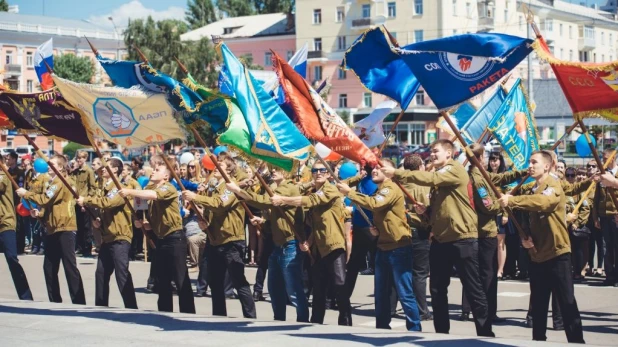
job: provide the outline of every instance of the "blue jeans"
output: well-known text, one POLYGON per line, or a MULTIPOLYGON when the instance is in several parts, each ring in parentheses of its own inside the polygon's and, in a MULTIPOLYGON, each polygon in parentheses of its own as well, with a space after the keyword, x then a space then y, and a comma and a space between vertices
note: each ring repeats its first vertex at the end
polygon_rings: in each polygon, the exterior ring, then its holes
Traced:
POLYGON ((297 241, 293 240, 280 247, 275 246, 269 259, 268 266, 268 288, 275 320, 286 321, 286 306, 288 298, 297 311, 297 322, 309 322, 309 312, 307 298, 304 292, 302 276, 302 254, 297 247, 297 241))
POLYGON ((375 278, 374 276, 375 292, 376 327, 380 329, 390 329, 391 313, 390 297, 391 283, 394 282, 397 293, 405 314, 406 320, 406 326, 408 331, 421 331, 420 317, 412 283, 413 283, 413 277, 412 272, 413 266, 412 245, 398 248, 388 251, 377 250, 375 264, 375 278))

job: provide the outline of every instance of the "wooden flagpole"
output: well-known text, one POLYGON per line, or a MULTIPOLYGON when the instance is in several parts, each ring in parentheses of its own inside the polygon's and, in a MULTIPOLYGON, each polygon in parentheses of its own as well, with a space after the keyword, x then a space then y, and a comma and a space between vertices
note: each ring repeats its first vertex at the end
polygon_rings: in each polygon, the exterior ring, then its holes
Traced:
MULTIPOLYGON (((91 143, 97 154, 101 160, 104 168, 105 168, 117 189, 119 190, 123 189, 123 188, 118 179, 111 169, 108 162, 103 158, 103 156, 95 142, 96 141, 91 141, 91 143)), ((136 215, 136 213, 132 205, 126 196, 123 199, 125 203, 125 204, 129 209, 132 215, 136 215)))
POLYGON ((380 145, 378 154, 379 152, 380 156, 382 152, 386 146, 391 136, 394 132, 395 131, 397 126, 403 117, 404 113, 405 113, 405 109, 402 108, 401 112, 398 115, 390 130, 381 146, 380 145))
MULTIPOLYGON (((618 149, 615 149, 611 154, 607 161, 604 163, 602 168, 605 170, 610 162, 613 160, 616 154, 618 149)), ((575 207, 572 213, 576 215, 578 211, 585 199, 586 198, 582 199, 581 199, 575 207)), ((588 188, 584 194, 585 197, 587 197, 595 186, 597 186, 595 184, 591 184, 588 188)))

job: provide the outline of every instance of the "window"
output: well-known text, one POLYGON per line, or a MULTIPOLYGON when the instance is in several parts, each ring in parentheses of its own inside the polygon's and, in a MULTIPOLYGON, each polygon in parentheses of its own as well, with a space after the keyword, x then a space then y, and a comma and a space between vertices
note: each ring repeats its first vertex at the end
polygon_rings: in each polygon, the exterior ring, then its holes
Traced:
POLYGON ((597 54, 595 53, 593 53, 593 62, 595 63, 599 62, 597 60, 597 54))
POLYGON ((423 30, 415 30, 414 33, 414 37, 415 41, 413 42, 419 42, 423 41, 423 30))
POLYGON ((322 42, 321 38, 314 38, 314 51, 322 51, 322 42))
POLYGON ((453 29, 453 35, 457 35, 458 34, 458 30, 457 29, 453 29))
POLYGON ((561 38, 563 35, 563 24, 561 24, 563 23, 559 24, 559 34, 561 38))
POLYGON ((424 105, 425 93, 423 90, 418 90, 415 96, 415 101, 416 105, 424 105))
POLYGON ((13 54, 13 52, 11 51, 7 51, 6 54, 6 62, 4 63, 8 64, 12 64, 13 54))
POLYGON ((601 61, 602 63, 605 62, 605 56, 603 53, 601 56, 601 61))
MULTIPOLYGON (((15 91, 19 91, 20 89, 20 85, 19 80, 8 80, 8 82, 9 88, 15 91)), ((7 81, 6 79, 5 81, 7 81)))
POLYGON ((508 9, 505 9, 504 14, 504 22, 507 23, 508 23, 509 20, 508 9))
POLYGON ((564 49, 562 48, 560 48, 560 53, 559 57, 560 59, 564 59, 564 49))
POLYGON ((415 145, 420 145, 426 143, 424 142, 425 134, 425 124, 413 123, 408 125, 410 125, 410 136, 411 134, 410 144, 415 145))
POLYGON ((594 40, 595 38, 595 34, 594 27, 590 26, 584 26, 583 29, 583 34, 582 36, 587 39, 591 39, 594 40))
POLYGON ((323 80, 322 79, 322 66, 318 65, 316 66, 314 66, 314 80, 319 81, 323 80))
POLYGON ((313 24, 321 24, 322 20, 321 11, 321 9, 314 9, 313 12, 313 24))
POLYGON ((452 0, 452 8, 453 16, 457 16, 457 0, 452 0))
POLYGON ((33 52, 27 52, 26 63, 27 67, 33 67, 33 52))
POLYGON ((365 107, 372 107, 372 93, 364 93, 363 96, 363 103, 365 107))
POLYGON ((414 14, 417 15, 422 15, 423 13, 423 0, 414 0, 414 14))
POLYGON ((336 13, 336 22, 343 22, 343 21, 345 18, 345 8, 342 6, 338 7, 337 6, 336 13))
POLYGON ((339 108, 347 108, 347 94, 339 94, 339 100, 338 98, 339 104, 339 108))
POLYGON ((590 59, 589 52, 587 51, 580 51, 579 54, 579 58, 581 62, 588 62, 590 59))
POLYGON ((347 78, 347 74, 346 70, 340 68, 339 70, 338 68, 338 79, 341 80, 345 80, 347 78))
POLYGON ((569 61, 573 61, 573 50, 569 50, 569 61))
POLYGON ((519 29, 520 31, 524 29, 523 26, 523 16, 519 16, 519 20, 518 25, 519 23, 519 29))
POLYGON ((265 52, 264 59, 264 66, 269 67, 267 66, 272 66, 272 53, 270 52, 265 52))
POLYGON ((26 92, 31 93, 33 92, 33 80, 27 80, 27 88, 26 92))
POLYGON ((467 18, 473 18, 472 15, 472 7, 470 2, 466 2, 466 14, 467 18))
POLYGON ((362 7, 362 18, 370 18, 371 14, 371 5, 369 4, 363 4, 362 7))
POLYGON ((388 6, 388 16, 389 18, 393 18, 396 17, 396 3, 394 2, 390 2, 386 5, 388 6))
POLYGON ((569 39, 573 39, 573 36, 572 27, 570 24, 568 28, 568 33, 569 39))
POLYGON ((553 19, 545 19, 542 23, 542 27, 543 27, 545 31, 552 32, 553 30, 553 19))
POLYGON ((605 45, 605 33, 603 32, 601 32, 601 44, 604 45, 605 45))
POLYGON ((613 39, 613 35, 611 32, 609 35, 609 46, 612 47, 613 47, 614 44, 613 39))
POLYGON ((287 61, 289 62, 292 57, 293 57, 294 53, 294 51, 287 51, 287 61))
POLYGON ((347 49, 346 40, 346 36, 338 36, 337 39, 337 47, 339 51, 342 51, 347 49))
POLYGON ((613 55, 609 55, 609 62, 612 62, 613 60, 613 55))

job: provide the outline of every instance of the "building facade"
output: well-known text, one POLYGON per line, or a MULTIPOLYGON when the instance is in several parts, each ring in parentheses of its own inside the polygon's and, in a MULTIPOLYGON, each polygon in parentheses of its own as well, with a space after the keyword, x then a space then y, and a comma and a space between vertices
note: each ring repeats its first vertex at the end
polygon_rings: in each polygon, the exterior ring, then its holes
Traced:
MULTIPOLYGON (((110 84, 109 79, 96 59, 84 37, 88 38, 99 51, 101 55, 107 58, 120 59, 126 55, 124 42, 121 34, 101 27, 90 22, 59 18, 17 14, 19 13, 0 12, 0 78, 0 82, 14 90, 27 93, 40 92, 40 85, 34 67, 34 57, 37 47, 52 37, 54 46, 54 55, 73 54, 90 57, 95 64, 95 72, 92 83, 103 84, 110 84)), ((28 144, 26 139, 13 131, 3 130, 0 134, 0 148, 12 148, 28 144)), ((66 145, 66 141, 53 141, 43 136, 36 136, 36 143, 42 149, 52 149, 59 152, 66 145)))

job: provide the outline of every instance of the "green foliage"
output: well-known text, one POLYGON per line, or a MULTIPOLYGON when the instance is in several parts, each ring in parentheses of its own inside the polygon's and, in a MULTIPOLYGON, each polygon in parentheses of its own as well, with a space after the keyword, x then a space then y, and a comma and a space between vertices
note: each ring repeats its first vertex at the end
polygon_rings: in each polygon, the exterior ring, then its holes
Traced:
POLYGON ((288 13, 292 13, 294 9, 295 4, 295 0, 253 0, 253 4, 255 9, 258 14, 278 13, 281 12, 288 13))
POLYGON ((350 112, 346 110, 343 110, 338 113, 338 114, 346 124, 350 124, 350 112))
POLYGON ((94 65, 91 59, 87 57, 78 57, 72 54, 65 54, 63 55, 54 57, 54 71, 58 76, 75 82, 84 83, 90 83, 94 74, 94 65))
POLYGON ((239 57, 239 60, 246 65, 248 69, 253 70, 264 70, 264 68, 260 65, 254 64, 253 62, 253 58, 252 54, 244 54, 239 57))
POLYGON ((70 142, 62 148, 62 153, 66 155, 70 158, 74 158, 76 151, 80 149, 85 148, 83 145, 78 144, 74 142, 70 142))
POLYGON ((145 55, 153 67, 179 80, 183 79, 185 75, 181 70, 175 60, 176 57, 188 70, 197 82, 208 87, 214 87, 217 79, 217 73, 215 69, 216 61, 216 54, 209 38, 203 38, 199 41, 180 41, 180 35, 188 31, 189 27, 185 22, 176 20, 165 20, 156 22, 149 16, 148 18, 131 21, 124 33, 124 39, 129 55, 128 60, 141 60, 134 47, 137 46, 145 55))
POLYGON ((8 12, 9 6, 8 2, 5 0, 0 0, 0 12, 8 12))
POLYGON ((219 10, 223 12, 229 17, 236 17, 253 15, 255 12, 251 2, 251 0, 217 0, 217 6, 219 10))
POLYGON ((187 8, 185 20, 188 22, 191 29, 197 29, 206 25, 217 21, 217 16, 214 5, 212 0, 188 0, 187 4, 187 8))

